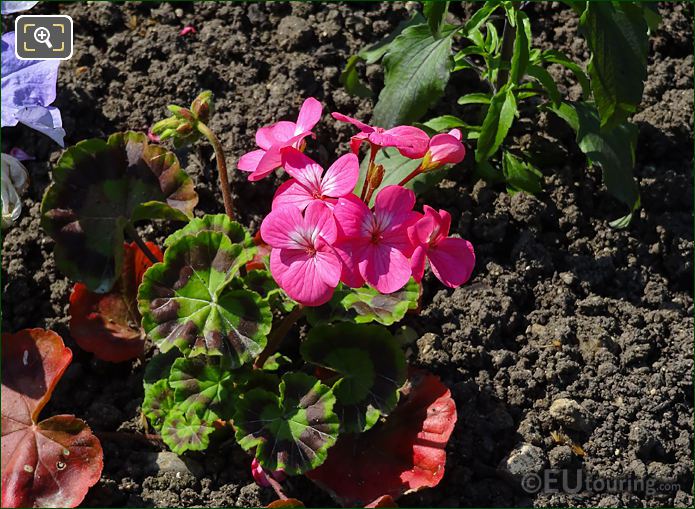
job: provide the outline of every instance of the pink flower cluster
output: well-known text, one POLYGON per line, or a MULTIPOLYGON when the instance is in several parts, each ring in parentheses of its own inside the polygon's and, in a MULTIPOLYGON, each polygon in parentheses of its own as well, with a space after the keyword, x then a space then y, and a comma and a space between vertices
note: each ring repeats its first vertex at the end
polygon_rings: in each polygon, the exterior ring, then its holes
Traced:
POLYGON ((462 161, 466 153, 458 130, 430 137, 422 130, 409 126, 399 126, 389 130, 370 126, 339 113, 332 114, 337 120, 351 123, 361 130, 351 140, 351 153, 341 156, 327 170, 303 153, 305 141, 322 116, 322 106, 315 98, 309 98, 303 104, 296 122, 281 121, 258 130, 255 140, 260 149, 242 155, 237 168, 250 173, 249 180, 259 180, 281 167, 292 177, 277 189, 270 212, 261 225, 261 238, 271 247, 270 266, 274 278, 290 297, 303 305, 316 306, 328 302, 339 283, 355 288, 367 283, 382 293, 391 293, 403 288, 411 277, 420 282, 428 260, 434 275, 449 287, 457 287, 469 279, 476 261, 472 245, 464 239, 448 236, 452 219, 448 212, 425 206, 423 214, 413 210, 416 201, 414 192, 400 185, 389 185, 379 190, 372 207, 368 207, 369 198, 380 184, 384 169, 374 163, 375 154, 383 147, 393 147, 406 157, 422 160, 417 168, 402 184, 417 174, 462 161), (353 193, 359 177, 358 150, 365 140, 370 146, 369 170, 361 198, 353 193))

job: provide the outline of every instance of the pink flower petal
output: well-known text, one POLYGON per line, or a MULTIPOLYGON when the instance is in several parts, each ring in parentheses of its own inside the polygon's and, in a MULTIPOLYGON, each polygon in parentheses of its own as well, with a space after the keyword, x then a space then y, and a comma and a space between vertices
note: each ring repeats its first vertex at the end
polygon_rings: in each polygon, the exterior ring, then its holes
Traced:
POLYGON ((412 210, 415 203, 415 195, 413 191, 397 185, 391 185, 383 188, 378 194, 375 200, 375 215, 382 230, 397 228, 403 224, 412 222, 414 217, 412 210))
POLYGON ((326 267, 326 264, 340 267, 340 261, 336 255, 327 253, 318 260, 315 256, 310 256, 306 250, 290 249, 273 249, 271 253, 270 262, 271 271, 277 282, 290 297, 303 305, 316 306, 326 303, 331 299, 334 288, 324 282, 324 277, 331 274, 331 269, 326 267))
POLYGON ((454 288, 459 286, 467 281, 471 276, 475 263, 475 256, 472 244, 464 239, 451 237, 442 240, 434 247, 429 248, 427 253, 432 271, 439 280, 447 286, 454 288))
POLYGON ((284 146, 295 134, 296 123, 287 121, 281 121, 266 127, 261 127, 256 133, 256 144, 263 149, 268 150, 273 147, 277 147, 284 146))
POLYGON ((321 251, 317 251, 314 256, 314 260, 316 268, 316 272, 321 279, 323 283, 332 288, 336 287, 340 281, 342 266, 340 259, 332 249, 329 250, 321 251))
POLYGON ((357 288, 362 287, 365 283, 364 279, 361 275, 351 248, 348 244, 343 245, 338 245, 333 248, 342 262, 342 267, 340 281, 352 288, 357 288))
POLYGON ((263 156, 265 155, 266 151, 262 149, 259 149, 242 155, 237 164, 237 168, 242 171, 249 172, 254 172, 263 156))
POLYGON ((408 258, 396 249, 390 246, 382 244, 368 244, 363 259, 358 262, 360 272, 366 281, 382 293, 391 293, 397 291, 407 283, 411 276, 412 270, 408 258))
POLYGON ((341 234, 344 241, 352 240, 365 236, 364 223, 371 218, 372 213, 366 205, 354 195, 348 195, 340 198, 334 208, 333 212, 341 234))
POLYGON ((462 139, 462 134, 460 130, 456 128, 451 130, 450 130, 448 134, 452 136, 459 141, 463 140, 462 139))
MULTIPOLYGON (((331 209, 321 201, 315 200, 307 206, 304 216, 303 225, 305 231, 313 231, 312 238, 314 241, 320 236, 323 240, 329 244, 333 244, 337 240, 338 234, 337 226, 331 209)), ((314 244, 317 249, 321 248, 318 242, 314 244)))
POLYGON ((320 188, 321 194, 337 198, 352 193, 359 177, 359 162, 356 154, 345 154, 333 163, 328 169, 323 177, 320 188))
POLYGON ((356 119, 337 112, 330 113, 333 118, 339 121, 349 123, 355 125, 357 128, 366 133, 370 133, 374 131, 374 128, 356 119))
POLYGON ((179 32, 179 36, 185 36, 189 34, 194 34, 197 32, 195 28, 193 26, 189 25, 185 27, 179 32))
POLYGON ((255 170, 249 175, 248 180, 251 181, 257 181, 267 176, 282 165, 282 153, 280 149, 274 147, 265 152, 259 161, 255 170))
POLYGON ((412 275, 417 282, 421 282, 424 274, 426 259, 426 248, 423 246, 417 246, 412 254, 411 261, 412 275))
POLYGON ((426 245, 429 243, 430 237, 437 225, 438 215, 436 220, 433 216, 432 209, 426 206, 425 215, 414 224, 408 228, 408 235, 411 242, 417 246, 422 245, 426 245))
POLYGON ((456 164, 460 162, 464 159, 466 153, 465 148, 459 140, 450 134, 436 134, 430 141, 429 146, 430 160, 434 163, 441 165, 448 164, 456 164))
POLYGON ((313 160, 298 150, 293 148, 287 148, 283 153, 283 166, 290 176, 297 180, 301 184, 313 195, 320 195, 323 168, 313 160))
POLYGON ((412 126, 398 126, 383 132, 381 146, 392 146, 397 148, 401 154, 407 157, 415 159, 421 158, 426 154, 430 140, 428 135, 420 129, 412 126))
POLYGON ((290 179, 282 184, 277 190, 273 199, 272 208, 274 210, 280 207, 287 206, 293 206, 303 211, 310 202, 314 201, 314 198, 307 188, 299 183, 294 179, 290 179))
POLYGON ((297 134, 304 132, 311 131, 321 118, 322 112, 322 106, 320 102, 313 97, 309 97, 304 102, 299 112, 294 133, 297 134))
POLYGON ((304 220, 299 209, 293 206, 284 206, 271 211, 262 222, 260 230, 262 239, 268 244, 274 248, 296 249, 302 246, 298 241, 295 234, 302 229, 304 220))

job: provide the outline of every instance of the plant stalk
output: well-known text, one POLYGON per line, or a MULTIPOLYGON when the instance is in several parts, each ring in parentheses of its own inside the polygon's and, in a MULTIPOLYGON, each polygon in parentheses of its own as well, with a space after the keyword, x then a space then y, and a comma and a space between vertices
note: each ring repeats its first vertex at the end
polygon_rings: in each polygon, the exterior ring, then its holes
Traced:
POLYGON ((421 173, 422 173, 422 166, 419 166, 414 170, 407 176, 397 185, 402 186, 403 186, 421 173))
POLYGON ((159 261, 145 243, 140 236, 135 228, 131 222, 126 222, 125 230, 128 234, 132 241, 134 241, 138 247, 153 264, 159 263, 159 261))
POLYGON ((513 55, 516 32, 515 28, 510 23, 506 16, 503 29, 502 40, 502 47, 500 57, 500 68, 497 75, 497 82, 496 84, 497 90, 501 89, 508 81, 511 68, 511 59, 513 55))
POLYGON ((266 478, 268 482, 271 486, 279 498, 283 500, 287 500, 288 498, 284 492, 280 483, 274 479, 270 473, 266 473, 266 478))
MULTIPOLYGON (((380 147, 372 144, 370 148, 370 158, 368 167, 367 171, 360 195, 360 200, 364 201, 367 194, 368 189, 370 186, 371 178, 371 174, 374 170, 374 163, 376 155, 380 147)), ((368 200, 366 202, 368 205, 368 200)))
POLYGON ((218 139, 209 127, 199 120, 196 124, 198 130, 210 143, 214 150, 219 176, 219 184, 223 197, 225 212, 230 219, 234 221, 234 212, 233 203, 231 195, 228 174, 225 157, 221 144, 218 139))
POLYGON ((284 338, 292 327, 304 314, 304 307, 299 303, 289 314, 284 317, 277 326, 273 328, 268 338, 268 341, 266 346, 254 363, 254 367, 257 369, 261 369, 265 362, 272 354, 276 352, 284 338))

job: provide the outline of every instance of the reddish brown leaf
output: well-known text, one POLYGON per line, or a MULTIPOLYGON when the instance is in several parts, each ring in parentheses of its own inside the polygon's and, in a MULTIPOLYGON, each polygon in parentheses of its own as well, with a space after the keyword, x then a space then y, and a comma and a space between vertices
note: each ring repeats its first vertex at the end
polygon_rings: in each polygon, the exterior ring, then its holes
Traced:
POLYGON ((48 400, 56 384, 71 361, 72 355, 59 336, 53 332, 41 329, 27 329, 14 334, 2 334, 2 507, 75 507, 81 502, 90 486, 98 481, 103 467, 102 447, 84 422, 70 415, 55 416, 37 423, 37 417, 48 400))
POLYGON ((343 434, 329 451, 327 460, 318 468, 305 474, 345 506, 362 506, 384 495, 396 498, 404 494, 436 486, 444 475, 446 456, 445 448, 457 420, 456 407, 449 391, 436 376, 422 371, 412 371, 408 382, 402 392, 402 396, 398 406, 383 423, 363 434, 343 434))
POLYGON ((252 260, 246 263, 245 267, 247 271, 267 269, 267 261, 271 251, 270 246, 263 241, 260 234, 260 229, 253 238, 253 241, 257 248, 252 260))
POLYGON ((390 495, 383 495, 369 504, 364 507, 367 508, 396 508, 400 507, 390 495))
MULTIPOLYGON (((137 307, 137 290, 144 273, 152 264, 135 243, 124 244, 124 257, 122 275, 110 293, 100 294, 89 291, 83 283, 75 284, 70 299, 70 328, 71 334, 80 347, 94 354, 99 359, 112 362, 123 362, 139 356, 143 353, 145 336, 140 327, 140 317, 137 307)), ((163 254, 155 244, 148 242, 147 246, 161 262, 163 254)))
POLYGON ((286 499, 279 499, 272 502, 265 507, 267 508, 303 508, 306 506, 300 500, 292 498, 288 498, 286 499))

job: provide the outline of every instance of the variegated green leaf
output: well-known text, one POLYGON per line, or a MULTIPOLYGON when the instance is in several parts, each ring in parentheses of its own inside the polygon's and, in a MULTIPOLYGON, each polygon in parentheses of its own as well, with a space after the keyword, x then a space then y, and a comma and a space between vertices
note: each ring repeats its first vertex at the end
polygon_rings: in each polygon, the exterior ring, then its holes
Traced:
POLYGON ((343 323, 334 325, 314 327, 300 347, 302 356, 309 362, 341 374, 341 379, 332 387, 337 401, 334 410, 341 420, 341 431, 360 433, 372 427, 381 415, 386 415, 395 408, 398 401, 398 391, 405 381, 407 371, 405 357, 398 343, 386 328, 378 325, 359 325, 343 323))
POLYGON ((142 412, 149 420, 151 424, 157 431, 161 431, 165 418, 175 406, 174 396, 174 392, 165 378, 153 384, 149 384, 145 386, 145 394, 142 406, 142 412))
POLYGON ((174 154, 157 145, 150 144, 144 134, 131 132, 113 134, 108 140, 96 139, 84 140, 66 150, 52 171, 54 181, 44 196, 41 209, 43 229, 56 241, 54 251, 57 267, 71 278, 85 283, 90 290, 101 293, 109 291, 121 273, 123 254, 124 228, 141 219, 173 219, 187 221, 198 201, 192 180, 181 168, 174 154))
POLYGON ((255 269, 248 272, 243 279, 244 287, 256 292, 270 305, 272 309, 278 309, 287 312, 291 311, 296 306, 296 302, 289 298, 285 292, 278 286, 271 274, 268 270, 260 269, 255 269))
MULTIPOLYGON (((186 235, 195 235, 203 231, 212 231, 222 233, 229 237, 232 243, 239 244, 246 250, 255 249, 252 237, 244 227, 235 221, 230 220, 226 214, 209 214, 199 218, 194 218, 186 225, 169 236, 164 242, 164 246, 168 248, 186 235)), ((253 257, 252 253, 248 256, 253 257)))
POLYGON ((211 422, 219 418, 226 419, 231 418, 231 408, 233 408, 233 377, 231 372, 220 365, 219 359, 198 356, 193 358, 180 358, 175 361, 171 368, 169 379, 169 384, 174 391, 174 398, 178 409, 185 413, 194 412, 204 421, 211 422))
POLYGON ((164 353, 175 346, 189 356, 203 355, 220 355, 226 357, 230 367, 235 368, 255 358, 265 347, 267 334, 271 329, 272 314, 267 303, 255 292, 230 288, 229 283, 242 265, 249 259, 240 244, 233 244, 227 236, 219 232, 203 231, 194 236, 184 236, 166 250, 163 263, 154 264, 145 274, 139 290, 138 299, 143 329, 164 353))
POLYGON ((328 449, 335 443, 339 428, 338 418, 333 411, 335 400, 332 390, 313 377, 302 373, 289 373, 283 376, 278 393, 259 388, 247 392, 239 402, 234 418, 234 424, 236 428, 236 439, 243 449, 248 450, 255 448, 255 455, 263 467, 271 471, 282 469, 289 475, 297 475, 316 468, 325 461, 328 449))
POLYGON ((175 453, 180 455, 189 450, 205 450, 209 444, 209 435, 215 430, 212 426, 199 418, 193 411, 185 414, 177 408, 169 413, 162 426, 161 433, 162 438, 166 445, 175 453))

